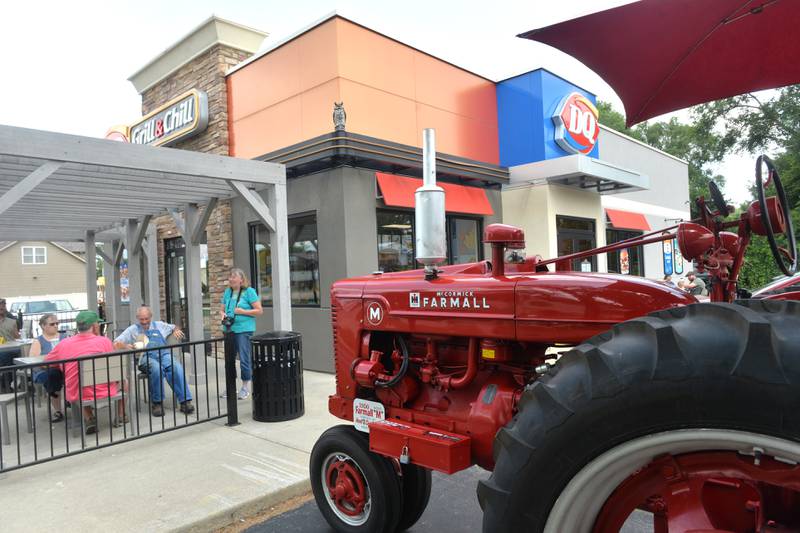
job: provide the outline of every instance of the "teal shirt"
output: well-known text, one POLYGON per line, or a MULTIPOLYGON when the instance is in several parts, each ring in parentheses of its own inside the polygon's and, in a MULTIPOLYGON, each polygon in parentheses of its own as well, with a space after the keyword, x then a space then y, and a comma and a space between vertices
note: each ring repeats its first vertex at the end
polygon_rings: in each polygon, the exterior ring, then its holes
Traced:
MULTIPOLYGON (((234 311, 237 306, 243 309, 249 310, 254 308, 253 304, 259 300, 259 296, 251 286, 242 291, 237 304, 238 291, 234 292, 231 288, 227 288, 224 294, 223 300, 223 304, 227 316, 234 316, 234 311)), ((255 317, 239 314, 237 314, 231 330, 234 333, 245 333, 247 332, 254 333, 256 328, 256 322, 255 317)))

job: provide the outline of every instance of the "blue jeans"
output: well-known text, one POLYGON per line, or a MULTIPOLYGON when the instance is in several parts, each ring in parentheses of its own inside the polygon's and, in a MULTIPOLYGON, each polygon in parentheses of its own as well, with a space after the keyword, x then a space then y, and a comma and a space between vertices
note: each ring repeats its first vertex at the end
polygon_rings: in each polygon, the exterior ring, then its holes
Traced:
POLYGON ((244 332, 242 333, 233 333, 233 338, 235 350, 238 354, 240 362, 240 367, 241 379, 244 381, 250 381, 252 378, 252 363, 250 339, 254 332, 244 332))
POLYGON ((161 350, 148 353, 141 357, 138 364, 139 370, 149 375, 150 398, 152 402, 160 404, 163 400, 163 380, 166 379, 180 403, 193 399, 185 378, 184 371, 179 361, 172 358, 169 350, 161 350))

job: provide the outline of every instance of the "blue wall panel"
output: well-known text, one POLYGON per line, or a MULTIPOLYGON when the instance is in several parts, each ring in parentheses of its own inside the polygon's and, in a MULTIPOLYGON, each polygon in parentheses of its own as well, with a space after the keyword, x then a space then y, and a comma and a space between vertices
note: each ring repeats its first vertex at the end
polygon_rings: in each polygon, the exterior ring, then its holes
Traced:
MULTIPOLYGON (((500 164, 504 166, 512 166, 569 155, 554 141, 555 127, 551 118, 562 99, 572 92, 579 92, 596 104, 596 96, 544 69, 540 69, 497 83, 498 125, 500 164)), ((599 158, 598 142, 588 156, 599 158)))

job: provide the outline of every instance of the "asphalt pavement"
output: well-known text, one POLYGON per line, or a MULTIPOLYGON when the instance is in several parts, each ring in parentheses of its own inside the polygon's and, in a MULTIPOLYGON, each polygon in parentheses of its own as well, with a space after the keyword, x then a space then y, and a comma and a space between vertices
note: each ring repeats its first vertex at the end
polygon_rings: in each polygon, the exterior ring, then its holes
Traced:
MULTIPOLYGON (((478 481, 489 477, 491 473, 478 467, 473 467, 450 476, 434 472, 432 478, 432 486, 430 502, 420 520, 408 531, 412 533, 443 533, 480 532, 482 525, 482 512, 477 499, 476 490, 478 481)), ((246 530, 247 533, 336 533, 325 521, 313 499, 298 508, 267 520, 246 530)), ((653 531, 651 521, 646 513, 639 513, 629 519, 621 533, 643 533, 653 531)))

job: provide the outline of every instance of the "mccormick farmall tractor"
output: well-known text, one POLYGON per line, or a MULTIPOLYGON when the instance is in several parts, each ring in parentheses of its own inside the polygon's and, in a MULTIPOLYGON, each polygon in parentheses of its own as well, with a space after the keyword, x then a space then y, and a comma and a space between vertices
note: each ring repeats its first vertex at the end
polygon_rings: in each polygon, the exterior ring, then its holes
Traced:
POLYGON ((309 462, 313 490, 321 513, 338 532, 394 532, 413 526, 426 508, 431 488, 431 469, 450 474, 477 464, 493 473, 477 489, 486 531, 616 532, 637 508, 653 514, 654 531, 800 531, 800 302, 768 299, 736 301, 737 280, 751 236, 766 237, 781 269, 788 275, 796 270, 795 244, 786 197, 777 171, 767 157, 758 158, 756 176, 758 199, 736 220, 728 220, 731 210, 713 183, 710 203, 698 198, 699 219, 594 250, 544 261, 537 255, 522 260, 523 231, 509 225, 493 224, 486 228, 483 241, 492 247, 491 261, 436 267, 444 258, 444 191, 436 186, 432 131, 425 130, 423 185, 416 193, 417 258, 425 269, 342 280, 332 286, 332 316, 337 392, 328 399, 331 414, 354 423, 330 428, 316 443, 309 462), (692 296, 666 284, 632 276, 568 271, 572 260, 614 250, 677 238, 682 255, 711 276, 711 303, 700 303, 692 296), (780 249, 775 235, 784 234, 789 247, 780 249), (767 197, 764 189, 771 181, 778 196, 767 197))

